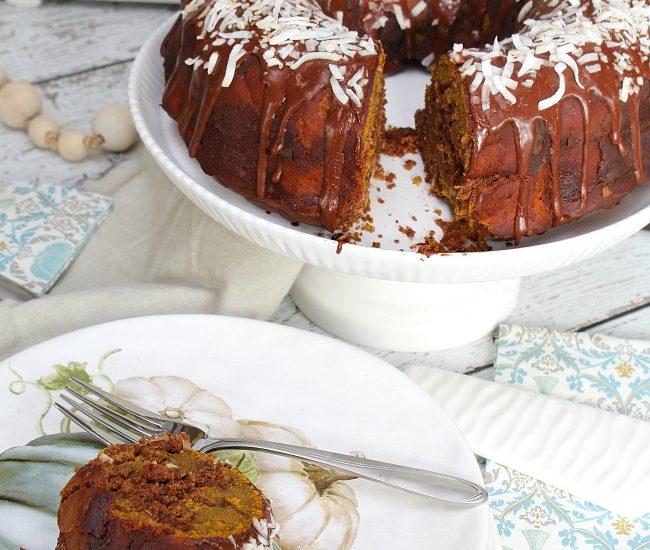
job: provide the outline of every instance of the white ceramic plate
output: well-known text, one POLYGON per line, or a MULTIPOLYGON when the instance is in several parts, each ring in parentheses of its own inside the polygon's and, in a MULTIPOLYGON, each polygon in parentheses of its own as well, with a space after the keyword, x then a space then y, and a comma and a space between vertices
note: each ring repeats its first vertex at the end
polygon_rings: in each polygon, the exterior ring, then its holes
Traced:
MULTIPOLYGON (((172 23, 171 19, 151 36, 138 54, 131 75, 129 88, 130 104, 136 126, 145 145, 166 174, 203 211, 239 235, 279 253, 291 256, 315 266, 373 278, 401 281, 443 283, 484 281, 519 277, 565 266, 605 250, 639 230, 650 221, 650 185, 638 190, 614 209, 593 214, 569 225, 554 229, 541 236, 526 239, 520 247, 507 249, 505 243, 494 243, 495 251, 489 252, 426 257, 409 250, 410 246, 436 227, 434 210, 440 209, 442 217, 449 218, 449 210, 444 202, 429 195, 426 183, 416 186, 411 178, 423 175, 420 157, 410 155, 418 164, 409 172, 402 167, 403 159, 383 159, 385 170, 397 174, 397 187, 388 190, 386 182, 375 182, 372 186, 371 199, 375 230, 364 234, 360 245, 345 245, 341 254, 335 254, 336 243, 325 237, 317 236, 324 230, 302 224, 295 228, 284 218, 253 205, 203 172, 197 162, 189 157, 175 123, 160 107, 164 78, 159 46, 172 23), (411 241, 399 230, 399 226, 409 226, 417 233, 411 241), (381 248, 371 248, 374 241, 381 242, 381 248), (382 205, 377 200, 380 196, 386 200, 382 205)), ((427 76, 424 71, 409 70, 387 79, 387 123, 398 126, 413 126, 413 113, 422 105, 427 76)))
MULTIPOLYGON (((61 415, 50 406, 60 387, 70 373, 70 361, 86 363, 85 371, 96 384, 134 387, 130 377, 181 376, 228 402, 232 410, 232 418, 263 420, 299 429, 317 447, 343 452, 360 451, 367 456, 443 471, 479 482, 483 480, 473 455, 460 433, 434 401, 403 374, 384 362, 338 341, 280 325, 228 317, 190 315, 137 318, 95 326, 62 336, 28 349, 0 364, 0 417, 4 426, 0 434, 0 449, 24 443, 38 435, 37 427, 48 433, 60 431, 61 415), (100 358, 110 350, 121 350, 107 358, 100 369, 100 358), (54 364, 62 365, 52 379, 54 364)), ((357 495, 358 533, 351 549, 374 550, 390 547, 395 549, 434 548, 438 550, 484 550, 488 541, 488 506, 468 509, 452 508, 361 480, 343 482, 357 495)), ((21 531, 28 540, 14 540, 30 550, 51 550, 57 533, 53 516, 40 531, 16 519, 3 525, 6 509, 0 517, 0 539, 21 531)), ((190 414, 188 383, 167 379, 165 408, 174 407, 190 414)), ((278 507, 292 506, 291 482, 295 475, 287 471, 281 482, 288 490, 278 507)), ((344 548, 330 542, 319 547, 329 550, 344 548)), ((142 380, 137 387, 152 388, 142 380)), ((340 521, 351 521, 349 512, 340 521)))

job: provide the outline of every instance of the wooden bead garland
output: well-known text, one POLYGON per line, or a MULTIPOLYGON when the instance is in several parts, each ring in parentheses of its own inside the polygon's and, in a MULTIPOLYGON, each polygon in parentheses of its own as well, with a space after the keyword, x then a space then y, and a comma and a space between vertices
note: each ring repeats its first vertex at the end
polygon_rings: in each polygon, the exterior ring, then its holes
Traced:
POLYGON ((41 98, 37 90, 31 85, 27 83, 21 83, 9 82, 4 85, 0 91, 0 119, 3 123, 11 128, 25 129, 29 120, 41 112, 42 104, 41 98))
POLYGON ((28 123, 27 130, 29 136, 31 140, 37 147, 45 149, 46 148, 56 150, 57 146, 57 140, 59 133, 59 127, 56 121, 51 116, 40 114, 31 119, 28 123))
POLYGON ((36 88, 28 83, 11 82, 5 71, 0 68, 0 121, 10 128, 25 129, 34 145, 38 148, 56 150, 65 161, 78 162, 84 160, 91 150, 101 148, 110 152, 124 152, 137 142, 137 133, 127 106, 120 104, 107 104, 96 113, 92 123, 93 134, 89 135, 79 129, 68 129, 60 130, 58 124, 52 117, 42 114, 42 99, 36 88))

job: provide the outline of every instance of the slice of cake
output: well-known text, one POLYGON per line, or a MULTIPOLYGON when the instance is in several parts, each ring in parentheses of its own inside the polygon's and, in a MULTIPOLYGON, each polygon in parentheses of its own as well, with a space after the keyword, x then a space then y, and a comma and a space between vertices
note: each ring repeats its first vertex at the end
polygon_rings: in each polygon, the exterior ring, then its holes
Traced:
POLYGON ((249 550, 269 548, 277 530, 268 500, 238 469, 192 450, 187 435, 144 439, 137 445, 115 445, 107 447, 92 461, 78 470, 61 493, 62 499, 58 515, 59 535, 57 550, 135 550, 142 549, 173 550, 191 548, 195 550, 249 550))

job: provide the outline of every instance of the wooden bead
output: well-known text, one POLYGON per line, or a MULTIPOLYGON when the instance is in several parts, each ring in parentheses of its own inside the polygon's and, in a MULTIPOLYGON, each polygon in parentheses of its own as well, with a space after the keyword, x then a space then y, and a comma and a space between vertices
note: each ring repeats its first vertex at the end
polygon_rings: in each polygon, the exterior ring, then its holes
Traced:
POLYGON ((85 159, 89 153, 86 145, 86 141, 88 137, 84 132, 78 129, 66 129, 60 132, 57 144, 57 150, 63 159, 70 162, 77 162, 85 159))
POLYGON ((6 72, 1 68, 0 69, 0 88, 4 87, 10 81, 8 76, 6 72))
POLYGON ((108 104, 100 109, 96 114, 92 123, 92 127, 93 133, 102 137, 104 141, 102 146, 105 150, 113 152, 121 152, 125 151, 134 145, 137 140, 137 133, 128 106, 121 104, 108 104))
POLYGON ((27 128, 28 135, 35 146, 45 149, 48 148, 57 149, 57 142, 59 127, 56 121, 51 116, 40 114, 29 121, 27 128))
POLYGON ((29 120, 37 115, 41 112, 42 102, 40 95, 36 88, 30 84, 24 83, 8 82, 0 91, 0 120, 6 125, 12 128, 26 128, 29 120))

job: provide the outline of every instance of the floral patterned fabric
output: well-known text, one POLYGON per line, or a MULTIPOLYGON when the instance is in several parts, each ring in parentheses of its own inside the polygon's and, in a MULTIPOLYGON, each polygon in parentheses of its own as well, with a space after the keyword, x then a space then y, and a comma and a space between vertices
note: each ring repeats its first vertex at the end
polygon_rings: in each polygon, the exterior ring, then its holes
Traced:
MULTIPOLYGON (((565 399, 650 422, 650 342, 636 341, 583 333, 565 333, 549 329, 515 326, 502 326, 498 337, 495 376, 497 382, 519 386, 523 389, 565 399)), ((504 550, 550 550, 561 549, 638 550, 650 548, 650 512, 639 518, 622 517, 502 465, 488 460, 486 467, 486 479, 490 505, 495 517, 504 550)))
POLYGON ((0 182, 0 283, 20 287, 34 296, 40 296, 48 291, 83 247, 111 210, 112 202, 110 198, 98 194, 85 192, 57 185, 40 185, 32 183, 9 184, 0 182))

